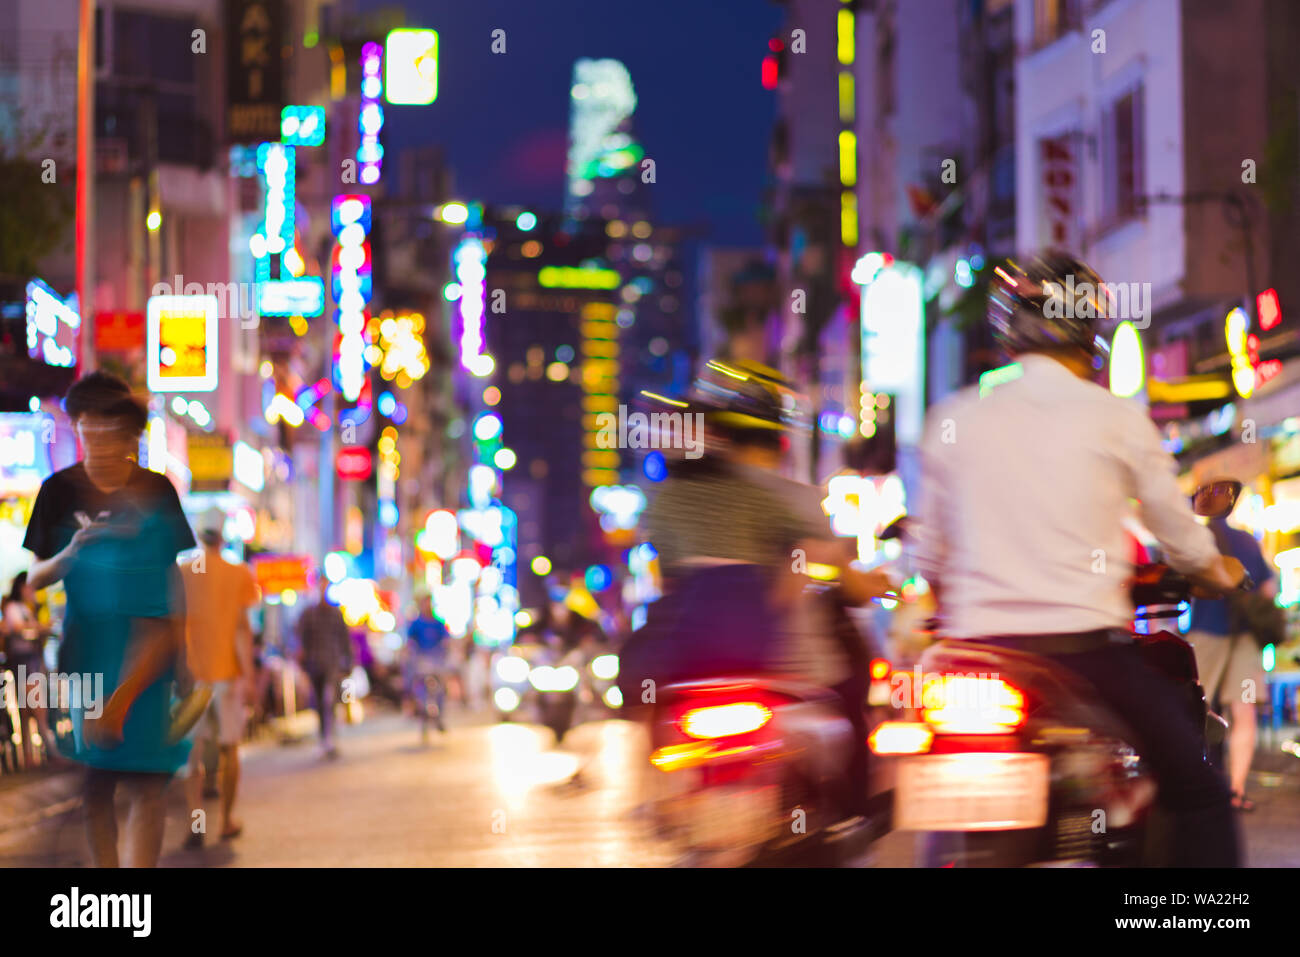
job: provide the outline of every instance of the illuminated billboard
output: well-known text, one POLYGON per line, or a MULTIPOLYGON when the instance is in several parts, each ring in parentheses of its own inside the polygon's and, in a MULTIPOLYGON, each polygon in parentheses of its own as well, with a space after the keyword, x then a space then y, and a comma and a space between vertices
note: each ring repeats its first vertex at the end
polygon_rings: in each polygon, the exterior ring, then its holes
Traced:
POLYGON ((879 270, 863 290, 861 298, 861 349, 863 380, 875 392, 891 393, 896 396, 896 435, 899 443, 911 445, 919 441, 924 417, 925 347, 923 273, 914 265, 898 262, 879 270))
POLYGON ((152 392, 207 392, 216 390, 218 378, 218 298, 213 295, 162 295, 150 297, 147 304, 146 329, 147 385, 152 392))
POLYGON ((385 42, 385 97, 390 104, 425 105, 435 102, 437 95, 438 59, 438 34, 432 30, 403 28, 390 31, 385 42))

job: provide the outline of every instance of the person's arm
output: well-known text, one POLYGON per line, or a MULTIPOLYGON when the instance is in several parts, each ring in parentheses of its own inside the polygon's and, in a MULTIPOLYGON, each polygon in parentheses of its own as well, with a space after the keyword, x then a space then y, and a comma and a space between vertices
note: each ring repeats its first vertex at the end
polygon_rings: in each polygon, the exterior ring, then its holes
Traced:
POLYGON ((863 570, 853 567, 851 563, 857 558, 852 539, 807 538, 800 541, 796 547, 801 550, 809 563, 838 567, 840 571, 840 590, 851 603, 864 604, 874 598, 881 597, 892 591, 894 585, 887 575, 879 569, 863 570))
POLYGON ((949 552, 943 509, 953 507, 945 491, 948 481, 947 458, 953 444, 943 442, 943 422, 955 417, 945 404, 934 408, 926 418, 920 449, 920 481, 916 504, 909 517, 907 538, 916 570, 928 582, 937 602, 949 552))
POLYGON ((28 583, 38 591, 64 579, 70 570, 75 557, 84 546, 115 533, 108 524, 96 522, 79 529, 63 549, 46 559, 37 559, 29 571, 28 583))
POLYGON ((1139 515, 1144 525, 1159 540, 1169 567, 1185 574, 1201 587, 1224 592, 1232 590, 1242 579, 1245 570, 1236 558, 1219 554, 1213 531, 1199 523, 1186 497, 1179 488, 1176 479, 1176 461, 1161 447, 1159 431, 1145 413, 1135 408, 1128 432, 1131 439, 1130 451, 1133 488, 1139 503, 1139 515))

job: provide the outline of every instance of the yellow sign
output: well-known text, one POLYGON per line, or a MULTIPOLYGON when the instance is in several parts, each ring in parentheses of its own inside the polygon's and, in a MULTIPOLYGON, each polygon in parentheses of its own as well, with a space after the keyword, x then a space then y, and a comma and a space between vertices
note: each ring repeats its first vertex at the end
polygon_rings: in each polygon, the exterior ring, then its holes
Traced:
POLYGON ((193 483, 221 483, 228 482, 233 472, 233 452, 229 443, 222 436, 202 435, 191 433, 188 438, 187 457, 193 483))
POLYGON ((217 387, 218 301, 216 295, 158 295, 148 299, 146 318, 147 379, 150 390, 156 392, 211 392, 217 387))

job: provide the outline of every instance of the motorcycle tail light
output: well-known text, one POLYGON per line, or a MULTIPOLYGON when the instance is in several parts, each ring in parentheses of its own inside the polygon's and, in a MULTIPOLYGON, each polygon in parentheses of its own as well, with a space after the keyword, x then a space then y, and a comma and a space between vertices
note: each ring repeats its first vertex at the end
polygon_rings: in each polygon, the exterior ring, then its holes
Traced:
POLYGON ((678 723, 681 731, 689 737, 700 739, 713 739, 745 734, 758 730, 768 723, 772 717, 771 709, 757 702, 735 702, 726 704, 695 708, 685 712, 678 723))
POLYGON ((1024 722, 1026 717, 1024 694, 1000 678, 988 676, 947 674, 924 688, 922 718, 937 734, 988 734, 1011 733, 1024 722))
POLYGON ((920 722, 883 722, 869 735, 868 742, 873 753, 881 755, 927 754, 934 736, 933 731, 926 725, 920 722))
POLYGON ((735 758, 754 750, 753 746, 747 745, 728 748, 720 747, 716 744, 700 741, 664 746, 656 749, 651 755, 650 760, 651 764, 660 770, 667 772, 685 769, 721 759, 735 758))

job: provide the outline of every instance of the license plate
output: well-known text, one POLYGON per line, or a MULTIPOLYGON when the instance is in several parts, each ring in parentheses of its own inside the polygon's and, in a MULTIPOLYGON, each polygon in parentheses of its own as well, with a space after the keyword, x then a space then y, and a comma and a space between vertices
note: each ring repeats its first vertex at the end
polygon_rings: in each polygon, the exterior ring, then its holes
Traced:
POLYGON ((716 787, 708 788, 693 795, 689 801, 688 822, 691 843, 696 846, 740 846, 761 843, 772 837, 779 822, 777 787, 767 786, 758 788, 716 787))
POLYGON ((962 753, 913 757, 900 760, 895 795, 895 828, 902 830, 1002 830, 1040 827, 1046 823, 1051 760, 1047 755, 1028 753, 962 753))

